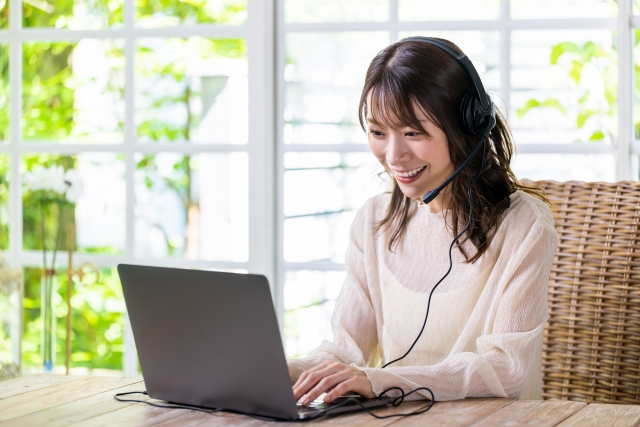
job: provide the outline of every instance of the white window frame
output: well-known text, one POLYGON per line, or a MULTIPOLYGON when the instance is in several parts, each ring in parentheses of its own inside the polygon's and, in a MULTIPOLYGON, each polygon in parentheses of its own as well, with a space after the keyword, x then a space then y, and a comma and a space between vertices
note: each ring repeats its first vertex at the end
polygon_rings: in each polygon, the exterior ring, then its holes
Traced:
MULTIPOLYGON (((102 152, 123 153, 125 157, 126 201, 126 241, 124 254, 116 256, 84 254, 74 255, 75 263, 91 262, 100 267, 111 267, 120 263, 230 270, 241 269, 266 275, 274 284, 275 254, 273 250, 274 232, 274 170, 273 166, 274 138, 273 74, 274 66, 274 17, 272 4, 261 0, 248 0, 248 20, 243 25, 197 25, 147 29, 134 27, 135 6, 133 0, 124 0, 124 28, 79 31, 63 29, 22 29, 22 0, 9 0, 9 30, 0 30, 0 42, 9 44, 10 141, 0 144, 0 154, 10 154, 9 237, 8 262, 25 267, 41 267, 41 253, 22 250, 22 183, 20 173, 21 156, 28 153, 49 152, 73 155, 85 152, 102 152), (176 258, 150 259, 136 257, 134 237, 135 217, 134 211, 135 197, 134 191, 135 153, 151 154, 160 152, 179 153, 214 153, 247 152, 249 165, 249 258, 247 262, 195 261, 176 258), (213 38, 244 37, 247 43, 248 79, 250 99, 248 113, 248 145, 216 145, 172 143, 137 143, 134 116, 134 60, 136 39, 142 37, 188 37, 194 35, 213 38), (22 43, 32 41, 77 41, 86 38, 125 40, 125 117, 124 144, 88 144, 34 143, 22 141, 20 126, 22 107, 22 43)), ((137 355, 130 326, 127 318, 124 339, 123 372, 128 376, 138 376, 137 355)), ((67 254, 60 253, 55 264, 59 268, 66 268, 67 254)))

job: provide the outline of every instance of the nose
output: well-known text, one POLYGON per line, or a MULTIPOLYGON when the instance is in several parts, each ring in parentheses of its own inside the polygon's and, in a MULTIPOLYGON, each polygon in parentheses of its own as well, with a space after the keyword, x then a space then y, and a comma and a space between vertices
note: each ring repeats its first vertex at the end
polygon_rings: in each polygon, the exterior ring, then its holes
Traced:
POLYGON ((386 152, 386 158, 387 164, 394 166, 407 161, 411 159, 411 153, 401 137, 396 133, 396 132, 392 132, 388 137, 388 144, 386 152))

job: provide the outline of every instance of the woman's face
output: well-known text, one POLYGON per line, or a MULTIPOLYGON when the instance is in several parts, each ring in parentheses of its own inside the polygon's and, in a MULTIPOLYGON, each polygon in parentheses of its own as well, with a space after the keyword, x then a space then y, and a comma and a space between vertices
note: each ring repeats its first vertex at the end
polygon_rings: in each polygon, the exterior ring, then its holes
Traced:
POLYGON ((368 140, 371 151, 396 180, 402 192, 408 197, 421 199, 423 195, 439 186, 453 173, 454 169, 449 153, 446 136, 443 131, 432 122, 420 108, 416 108, 416 114, 428 135, 410 127, 396 128, 375 121, 370 113, 366 117, 368 128, 368 140))

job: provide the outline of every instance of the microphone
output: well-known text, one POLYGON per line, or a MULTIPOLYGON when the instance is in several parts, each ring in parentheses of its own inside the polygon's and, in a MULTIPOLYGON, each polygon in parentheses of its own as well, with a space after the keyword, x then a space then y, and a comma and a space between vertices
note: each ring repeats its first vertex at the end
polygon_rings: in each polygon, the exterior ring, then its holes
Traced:
POLYGON ((473 150, 461 165, 439 186, 437 188, 426 193, 422 198, 423 203, 427 204, 434 200, 443 189, 463 170, 477 153, 481 147, 483 147, 490 132, 496 124, 496 120, 494 116, 489 116, 489 120, 481 138, 473 150))

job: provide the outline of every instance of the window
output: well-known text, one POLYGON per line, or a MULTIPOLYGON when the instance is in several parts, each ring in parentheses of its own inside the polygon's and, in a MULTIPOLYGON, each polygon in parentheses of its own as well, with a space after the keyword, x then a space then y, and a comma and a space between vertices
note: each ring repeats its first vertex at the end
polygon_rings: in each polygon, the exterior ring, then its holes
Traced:
MULTIPOLYGON (((50 251, 59 239, 57 283, 66 285, 66 227, 57 235, 57 221, 75 225, 75 265, 88 261, 98 266, 103 274, 99 282, 86 281, 74 283, 72 369, 117 369, 134 376, 137 371, 137 359, 115 266, 120 263, 131 263, 238 271, 257 271, 269 275, 273 268, 265 250, 266 222, 273 218, 264 212, 265 196, 273 187, 266 162, 272 141, 268 134, 269 113, 265 75, 269 75, 268 49, 263 49, 273 16, 259 0, 201 0, 190 2, 146 0, 27 2, 13 0, 0 4, 0 247, 13 265, 22 265, 25 269, 23 368, 27 371, 40 369, 40 275, 43 233, 50 251), (39 200, 24 191, 23 174, 37 167, 56 165, 77 170, 84 183, 83 193, 71 207, 48 206, 43 212, 39 200), (45 227, 39 228, 44 211, 45 227)), ((55 303, 60 311, 57 342, 58 366, 64 365, 64 286, 60 286, 55 303)))

